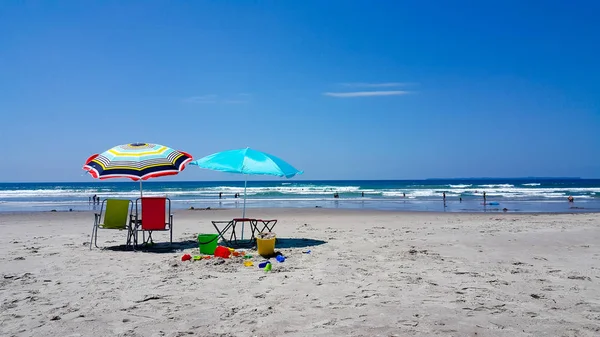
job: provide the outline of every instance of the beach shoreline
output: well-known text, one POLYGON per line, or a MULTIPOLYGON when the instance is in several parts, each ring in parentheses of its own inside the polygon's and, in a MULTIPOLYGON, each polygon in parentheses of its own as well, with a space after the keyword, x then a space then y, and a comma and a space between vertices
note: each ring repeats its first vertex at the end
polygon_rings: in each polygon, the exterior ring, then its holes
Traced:
MULTIPOLYGON (((474 212, 502 211, 506 209, 513 212, 579 212, 600 211, 600 179, 555 179, 535 181, 508 179, 456 180, 409 180, 387 181, 383 180, 329 181, 303 181, 294 179, 287 181, 248 181, 246 204, 247 208, 304 208, 369 209, 415 211, 474 212), (567 202, 570 196, 574 197, 574 203, 567 202)), ((139 184, 134 182, 114 181, 55 183, 0 183, 0 212, 8 211, 91 210, 99 206, 92 200, 112 198, 122 198, 134 200, 140 197, 139 184)), ((216 181, 172 181, 152 180, 144 183, 144 196, 166 196, 171 200, 173 209, 204 208, 242 208, 244 203, 244 183, 237 181, 220 182, 216 181)))
MULTIPOLYGON (((275 248, 287 256, 284 263, 273 262, 273 270, 267 273, 255 266, 264 259, 254 256, 254 267, 245 267, 240 260, 181 261, 182 253, 198 254, 195 237, 199 233, 215 233, 210 220, 227 220, 241 215, 238 209, 174 210, 174 248, 169 250, 163 245, 169 234, 157 232, 152 237, 164 251, 145 252, 116 249, 88 249, 94 212, 52 212, 0 213, 0 260, 3 275, 0 279, 0 336, 177 336, 190 335, 213 336, 584 336, 597 336, 600 332, 600 221, 596 214, 455 213, 325 209, 268 208, 247 210, 248 217, 275 218, 280 220, 274 229, 281 245, 275 248)), ((125 232, 100 229, 99 242, 101 246, 118 247, 125 242, 125 232)))
MULTIPOLYGON (((500 214, 509 215, 569 215, 584 214, 591 215, 600 213, 600 209, 575 209, 563 211, 522 211, 516 212, 511 210, 503 211, 499 209, 484 211, 460 211, 426 210, 420 211, 414 210, 386 209, 364 208, 366 209, 354 208, 311 207, 262 207, 260 208, 247 208, 246 212, 261 214, 266 212, 280 214, 288 212, 296 212, 299 214, 307 213, 309 216, 315 212, 332 212, 332 214, 344 214, 344 213, 365 215, 372 214, 386 214, 395 213, 409 215, 425 215, 429 214, 442 215, 496 215, 500 214)), ((100 206, 95 209, 74 209, 42 210, 0 211, 0 216, 5 215, 25 215, 41 213, 77 213, 92 214, 100 212, 100 206)), ((173 208, 171 214, 186 214, 189 212, 224 212, 235 217, 236 212, 241 216, 242 208, 216 208, 208 206, 209 207, 181 208, 173 208)))

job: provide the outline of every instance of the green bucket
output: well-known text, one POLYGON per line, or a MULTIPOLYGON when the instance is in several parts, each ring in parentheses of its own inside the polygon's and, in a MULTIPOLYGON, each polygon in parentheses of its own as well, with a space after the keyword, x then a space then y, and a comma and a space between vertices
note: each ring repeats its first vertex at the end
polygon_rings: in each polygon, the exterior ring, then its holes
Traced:
POLYGON ((200 253, 210 255, 214 254, 214 252, 218 244, 218 240, 219 236, 218 234, 199 234, 197 238, 198 240, 199 247, 200 253))

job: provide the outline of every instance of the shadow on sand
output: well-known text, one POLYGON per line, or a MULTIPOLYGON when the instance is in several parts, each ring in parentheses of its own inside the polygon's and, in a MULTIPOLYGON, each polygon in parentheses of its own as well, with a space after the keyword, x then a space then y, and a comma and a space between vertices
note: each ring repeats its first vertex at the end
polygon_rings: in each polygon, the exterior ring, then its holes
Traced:
MULTIPOLYGON (((136 251, 150 253, 171 253, 180 252, 187 249, 198 249, 198 242, 195 240, 185 240, 187 241, 173 242, 171 245, 167 242, 159 242, 149 245, 140 245, 136 247, 136 251)), ((327 243, 327 241, 304 238, 276 238, 276 249, 306 248, 307 247, 318 246, 327 243)), ((233 248, 237 248, 256 249, 256 245, 254 242, 244 241, 243 243, 236 245, 229 245, 233 248)), ((124 251, 133 252, 132 248, 124 245, 119 245, 117 246, 112 246, 104 248, 105 250, 116 251, 124 251)))
POLYGON ((276 238, 276 249, 299 248, 303 248, 322 245, 327 241, 304 238, 276 238))
MULTIPOLYGON (((198 242, 195 240, 185 240, 187 241, 175 242, 171 244, 167 242, 157 242, 152 244, 146 245, 138 245, 135 250, 141 252, 154 253, 173 253, 182 251, 188 249, 198 248, 198 242)), ((112 246, 104 248, 105 250, 118 251, 126 251, 131 252, 134 250, 130 247, 126 247, 125 245, 120 245, 118 246, 112 246)))

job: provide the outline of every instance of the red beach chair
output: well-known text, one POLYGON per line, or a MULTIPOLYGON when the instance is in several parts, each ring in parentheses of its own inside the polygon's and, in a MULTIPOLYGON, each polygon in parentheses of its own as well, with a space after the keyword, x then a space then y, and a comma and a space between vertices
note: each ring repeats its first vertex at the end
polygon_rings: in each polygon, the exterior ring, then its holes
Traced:
POLYGON ((141 231, 143 236, 143 244, 149 243, 153 243, 152 234, 155 231, 170 231, 170 244, 172 244, 173 214, 171 214, 171 200, 165 197, 143 197, 137 199, 135 205, 135 213, 132 221, 135 225, 136 231, 136 243, 137 241, 137 232, 141 231), (145 234, 148 231, 148 238, 146 241, 145 234), (141 213, 140 210, 140 203, 141 205, 141 213))

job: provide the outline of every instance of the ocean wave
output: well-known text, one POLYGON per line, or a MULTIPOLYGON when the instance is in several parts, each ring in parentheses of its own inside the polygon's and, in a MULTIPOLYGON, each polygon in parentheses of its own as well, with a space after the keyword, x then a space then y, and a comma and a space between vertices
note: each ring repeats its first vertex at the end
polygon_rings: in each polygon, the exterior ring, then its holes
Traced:
MULTIPOLYGON (((488 197, 524 199, 522 198, 542 199, 565 198, 570 195, 576 197, 600 197, 600 187, 562 187, 516 186, 509 184, 494 184, 475 186, 465 184, 444 186, 457 186, 449 189, 438 186, 433 186, 418 188, 362 188, 358 186, 313 185, 295 184, 282 186, 248 187, 246 193, 250 198, 308 198, 312 197, 323 198, 331 198, 336 191, 342 197, 359 197, 364 193, 367 197, 388 198, 401 198, 405 196, 411 198, 440 198, 445 191, 447 198, 460 197, 481 197, 484 191, 488 197)), ((115 191, 107 187, 97 188, 86 187, 81 189, 57 189, 50 187, 46 189, 22 189, 0 190, 0 201, 23 199, 29 199, 33 200, 48 199, 60 200, 73 199, 88 201, 89 197, 95 194, 104 199, 109 197, 124 198, 137 198, 140 194, 139 190, 134 188, 126 190, 122 189, 115 191)), ((166 196, 177 199, 204 198, 218 198, 220 192, 225 199, 232 198, 236 194, 243 196, 244 187, 228 186, 196 187, 190 188, 158 188, 154 186, 144 190, 144 196, 166 196)))
POLYGON ((538 183, 524 183, 526 184, 522 184, 522 186, 539 186, 542 184, 538 183))
POLYGON ((514 187, 514 185, 512 184, 486 184, 482 185, 478 185, 478 186, 486 188, 507 188, 514 187))
POLYGON ((21 197, 44 196, 71 195, 81 195, 85 194, 87 195, 98 194, 98 189, 83 189, 85 190, 77 189, 66 189, 68 190, 60 189, 55 189, 46 189, 24 190, 0 190, 0 198, 5 197, 21 197))
MULTIPOLYGON (((126 197, 139 196, 140 191, 136 189, 125 191, 112 191, 108 189, 84 189, 80 190, 68 189, 37 189, 35 190, 0 190, 0 198, 64 197, 75 196, 88 198, 94 194, 101 197, 105 196, 126 197)), ((337 192, 341 194, 346 193, 358 193, 373 194, 378 192, 373 189, 362 189, 358 186, 310 186, 306 187, 294 186, 278 186, 274 187, 246 187, 246 195, 267 195, 271 194, 294 195, 332 195, 337 192)), ((175 196, 198 195, 218 196, 221 192, 224 196, 244 193, 244 187, 219 186, 217 187, 211 187, 190 189, 172 188, 163 188, 158 191, 151 189, 143 189, 143 194, 150 196, 175 196)))

